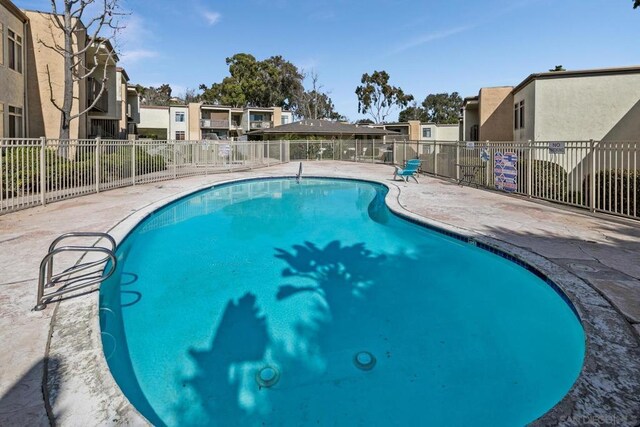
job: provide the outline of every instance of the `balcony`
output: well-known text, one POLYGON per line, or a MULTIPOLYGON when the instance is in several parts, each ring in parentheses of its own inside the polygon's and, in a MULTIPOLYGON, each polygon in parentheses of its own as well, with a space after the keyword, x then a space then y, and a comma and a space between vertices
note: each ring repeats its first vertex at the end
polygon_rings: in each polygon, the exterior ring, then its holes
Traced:
MULTIPOLYGON (((102 83, 92 78, 88 78, 87 83, 87 105, 89 106, 93 104, 98 96, 99 96, 102 85, 102 83)), ((92 108, 91 111, 96 111, 106 113, 109 111, 109 101, 108 92, 105 87, 105 89, 102 94, 96 103, 92 108)))
POLYGON ((271 121, 250 121, 250 129, 265 129, 272 128, 273 126, 273 122, 271 121))
POLYGON ((229 120, 219 120, 205 119, 201 119, 200 122, 200 126, 201 128, 210 129, 229 129, 229 120))

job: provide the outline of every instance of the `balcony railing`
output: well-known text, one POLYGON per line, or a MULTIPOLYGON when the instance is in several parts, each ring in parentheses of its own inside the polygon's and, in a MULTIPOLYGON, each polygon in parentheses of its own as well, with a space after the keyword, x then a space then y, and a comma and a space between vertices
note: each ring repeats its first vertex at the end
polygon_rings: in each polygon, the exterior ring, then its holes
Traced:
POLYGON ((219 120, 205 119, 201 119, 200 122, 200 127, 203 128, 228 129, 229 129, 229 120, 219 120))
POLYGON ((265 129, 272 128, 273 126, 273 122, 269 121, 251 121, 250 124, 250 129, 265 129))

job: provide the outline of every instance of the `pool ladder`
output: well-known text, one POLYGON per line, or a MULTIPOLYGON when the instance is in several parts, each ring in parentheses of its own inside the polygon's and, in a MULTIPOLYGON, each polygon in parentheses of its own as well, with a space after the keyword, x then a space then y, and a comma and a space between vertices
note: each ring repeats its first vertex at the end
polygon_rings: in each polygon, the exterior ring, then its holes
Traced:
POLYGON ((114 253, 116 246, 116 242, 110 234, 95 232, 70 232, 60 236, 52 242, 47 253, 40 264, 36 306, 33 310, 38 311, 43 310, 52 298, 82 289, 92 285, 99 284, 110 277, 115 272, 117 261, 114 253), (53 264, 54 256, 67 252, 83 253, 80 261, 71 267, 57 274, 53 275, 53 264), (76 237, 94 237, 100 239, 91 246, 78 245, 62 246, 58 247, 59 243, 66 239, 76 237), (102 254, 99 259, 84 261, 85 256, 91 253, 102 254), (110 270, 105 274, 100 266, 110 262, 110 270), (51 288, 63 284, 58 290, 44 294, 46 289, 51 288), (103 240, 107 241, 108 245, 96 246, 103 240))
POLYGON ((302 177, 303 169, 302 162, 299 163, 299 168, 298 172, 296 176, 296 182, 299 183, 302 177))

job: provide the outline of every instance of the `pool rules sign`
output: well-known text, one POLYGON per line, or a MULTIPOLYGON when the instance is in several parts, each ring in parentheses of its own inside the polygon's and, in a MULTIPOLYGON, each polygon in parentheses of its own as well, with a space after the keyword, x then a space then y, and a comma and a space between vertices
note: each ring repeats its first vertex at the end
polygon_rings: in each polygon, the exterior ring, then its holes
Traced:
POLYGON ((517 153, 513 152, 496 152, 494 155, 494 180, 496 189, 514 193, 517 189, 517 179, 518 175, 517 166, 517 153))

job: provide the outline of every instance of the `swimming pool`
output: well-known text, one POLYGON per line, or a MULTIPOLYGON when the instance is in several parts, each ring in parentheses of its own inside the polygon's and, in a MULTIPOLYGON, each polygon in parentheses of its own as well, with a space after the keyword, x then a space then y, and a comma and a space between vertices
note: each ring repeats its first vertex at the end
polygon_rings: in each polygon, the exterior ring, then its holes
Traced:
POLYGON ((156 425, 280 425, 339 424, 522 425, 542 415, 564 396, 580 373, 584 354, 584 333, 576 314, 554 289, 533 273, 497 255, 394 216, 384 204, 385 186, 366 182, 329 179, 271 179, 224 185, 181 199, 146 218, 118 247, 118 273, 101 287, 100 306, 103 347, 110 369, 123 392, 143 415, 156 425))

